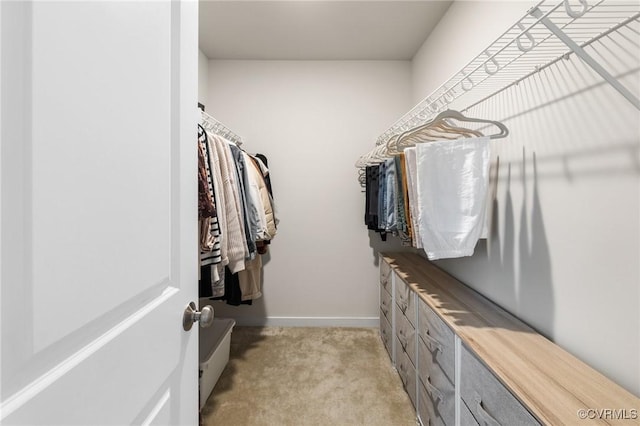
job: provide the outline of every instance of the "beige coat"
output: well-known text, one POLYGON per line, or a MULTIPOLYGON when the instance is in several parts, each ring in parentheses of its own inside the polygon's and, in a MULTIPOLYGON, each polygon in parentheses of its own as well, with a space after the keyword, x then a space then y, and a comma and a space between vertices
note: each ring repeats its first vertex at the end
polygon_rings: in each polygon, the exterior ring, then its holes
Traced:
POLYGON ((253 173, 255 174, 262 205, 263 204, 266 223, 266 238, 263 240, 270 240, 274 238, 277 232, 276 224, 277 225, 273 200, 267 188, 264 178, 268 173, 268 170, 260 160, 254 157, 250 157, 252 161, 249 163, 254 167, 251 167, 253 173))

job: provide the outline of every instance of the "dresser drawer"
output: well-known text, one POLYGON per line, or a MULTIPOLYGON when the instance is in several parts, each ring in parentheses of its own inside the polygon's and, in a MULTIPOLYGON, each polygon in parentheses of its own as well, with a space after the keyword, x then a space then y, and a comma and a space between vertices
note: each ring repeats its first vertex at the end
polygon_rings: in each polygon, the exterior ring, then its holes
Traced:
POLYGON ((418 364, 418 375, 427 395, 425 396, 433 406, 431 410, 433 419, 438 418, 446 425, 453 425, 455 421, 455 395, 453 382, 448 378, 438 363, 432 361, 432 353, 427 347, 423 341, 419 339, 418 346, 419 357, 418 364))
POLYGON ((393 364, 393 357, 392 349, 393 339, 393 332, 391 324, 381 312, 380 317, 380 331, 381 339, 389 356, 393 364))
POLYGON ((446 375, 450 382, 454 383, 455 357, 455 340, 453 332, 444 322, 423 300, 418 298, 419 326, 420 340, 424 343, 430 354, 429 360, 439 365, 446 375))
MULTIPOLYGON (((404 387, 414 407, 416 407, 416 373, 413 365, 405 352, 398 349, 397 356, 396 368, 401 379, 404 387)), ((396 345, 400 344, 396 339, 396 345)))
POLYGON ((392 285, 391 274, 392 270, 389 264, 380 258, 379 262, 380 282, 381 286, 390 294, 392 293, 392 285))
POLYGON ((388 293, 386 291, 381 284, 380 289, 380 309, 389 322, 393 321, 392 320, 392 296, 388 293))
POLYGON ((455 426, 455 393, 452 385, 444 389, 437 388, 430 382, 424 382, 419 379, 418 384, 419 402, 418 411, 424 425, 436 425, 455 426))
POLYGON ((411 324, 405 316, 401 314, 396 314, 396 336, 400 346, 396 346, 407 353, 413 365, 417 365, 416 340, 415 330, 411 324))
POLYGON ((400 312, 404 314, 413 326, 416 327, 416 315, 415 294, 405 282, 396 276, 395 282, 396 280, 395 290, 396 304, 400 312))
POLYGON ((535 425, 539 424, 529 412, 468 349, 463 344, 461 355, 461 371, 460 392, 463 400, 469 408, 473 416, 479 424, 502 425, 506 426, 535 425))
POLYGON ((464 402, 465 401, 461 401, 460 406, 460 426, 479 426, 479 424, 475 419, 471 413, 471 412, 464 402))

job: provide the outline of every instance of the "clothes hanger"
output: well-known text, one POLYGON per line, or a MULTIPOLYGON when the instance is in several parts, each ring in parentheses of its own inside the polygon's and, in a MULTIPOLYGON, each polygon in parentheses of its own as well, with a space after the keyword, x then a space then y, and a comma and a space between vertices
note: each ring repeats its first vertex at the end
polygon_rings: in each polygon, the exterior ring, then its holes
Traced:
POLYGON ((453 126, 442 120, 438 123, 430 122, 429 125, 423 125, 409 130, 397 136, 387 144, 387 150, 390 155, 399 155, 405 148, 413 146, 417 143, 422 143, 428 141, 451 140, 459 139, 461 137, 467 137, 483 135, 479 132, 464 128, 453 126))
POLYGON ((390 139, 387 143, 387 151, 391 154, 399 153, 402 149, 422 142, 447 139, 458 139, 460 136, 465 137, 479 137, 484 135, 479 131, 453 125, 449 120, 456 120, 464 122, 474 122, 491 124, 499 128, 500 132, 487 136, 491 139, 497 139, 506 137, 509 133, 508 129, 504 124, 497 121, 467 117, 458 111, 449 109, 442 112, 428 122, 404 132, 395 138, 390 139), (451 137, 452 134, 459 136, 451 137))
POLYGON ((491 124, 499 128, 500 132, 487 136, 491 139, 499 139, 508 136, 509 132, 508 128, 502 123, 497 121, 492 120, 475 118, 467 117, 458 111, 449 109, 442 112, 435 117, 432 121, 434 122, 439 121, 443 119, 452 119, 464 122, 473 122, 480 123, 491 124))
POLYGON ((427 132, 431 131, 433 135, 442 139, 457 139, 461 136, 464 137, 479 137, 484 135, 481 132, 463 127, 453 125, 453 124, 447 121, 447 119, 459 117, 452 117, 442 116, 442 113, 429 122, 414 128, 402 134, 398 139, 401 143, 406 138, 411 138, 414 136, 423 136, 427 130, 427 132))

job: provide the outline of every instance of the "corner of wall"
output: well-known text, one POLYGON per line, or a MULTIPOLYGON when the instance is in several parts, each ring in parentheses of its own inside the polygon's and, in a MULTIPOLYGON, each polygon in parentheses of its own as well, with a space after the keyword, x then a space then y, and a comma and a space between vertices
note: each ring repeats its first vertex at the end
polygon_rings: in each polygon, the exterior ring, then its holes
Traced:
POLYGON ((199 49, 198 60, 198 101, 206 106, 208 103, 208 76, 209 60, 207 56, 199 49))

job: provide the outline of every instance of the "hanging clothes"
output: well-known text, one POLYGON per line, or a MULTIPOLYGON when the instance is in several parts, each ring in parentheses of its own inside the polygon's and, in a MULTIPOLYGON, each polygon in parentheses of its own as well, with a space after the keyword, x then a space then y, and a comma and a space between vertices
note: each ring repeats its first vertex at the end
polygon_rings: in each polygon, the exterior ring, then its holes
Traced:
POLYGON ((415 147, 405 148, 404 152, 405 166, 407 170, 407 182, 409 198, 409 213, 413 226, 411 227, 413 247, 420 249, 422 246, 422 238, 420 232, 420 225, 421 220, 419 216, 417 184, 417 173, 416 169, 417 165, 416 151, 415 147))
POLYGON ((199 144, 198 149, 198 212, 199 218, 210 218, 216 214, 212 197, 211 180, 206 163, 204 151, 202 145, 199 144))
POLYGON ((269 173, 268 172, 268 161, 266 156, 259 153, 255 155, 255 159, 259 160, 262 165, 263 175, 268 191, 272 198, 273 198, 273 193, 272 186, 269 173))
POLYGON ((250 300, 254 300, 262 296, 261 288, 262 274, 262 256, 256 256, 256 258, 246 262, 246 268, 238 273, 238 283, 241 294, 241 301, 245 302, 250 300))
POLYGON ((216 135, 212 135, 214 156, 213 170, 220 174, 222 191, 224 195, 225 203, 224 207, 227 231, 223 240, 223 245, 226 249, 228 260, 228 266, 231 272, 235 273, 245 268, 244 261, 248 254, 244 224, 244 215, 241 209, 240 190, 235 163, 232 158, 231 150, 227 141, 216 135))
POLYGON ((365 207, 364 222, 367 227, 367 229, 377 231, 378 229, 378 194, 379 190, 378 179, 378 166, 367 166, 365 170, 365 207))
POLYGON ((199 186, 199 200, 202 199, 207 209, 207 214, 199 212, 200 227, 201 255, 201 264, 207 265, 220 263, 222 260, 220 242, 220 231, 218 217, 218 213, 216 207, 216 197, 214 189, 213 178, 210 165, 211 161, 209 140, 205 130, 198 124, 199 177, 199 181, 201 179, 206 182, 199 186))
POLYGON ((399 157, 401 174, 402 177, 401 182, 401 190, 403 202, 403 212, 405 240, 409 245, 413 245, 413 224, 411 218, 408 179, 408 171, 406 167, 406 161, 405 154, 401 153, 399 157))
POLYGON ((425 252, 430 260, 456 257, 471 256, 485 224, 485 216, 489 176, 490 156, 489 137, 480 137, 438 142, 423 143, 416 146, 418 203, 420 222, 420 231, 425 252))
POLYGON ((381 216, 384 202, 384 164, 380 164, 373 166, 368 166, 366 170, 365 191, 366 195, 365 212, 365 223, 368 229, 379 233, 382 241, 386 241, 386 230, 381 226, 382 222, 381 216))
POLYGON ((224 301, 232 305, 250 304, 262 295, 262 262, 261 255, 267 252, 266 248, 277 233, 277 219, 269 171, 265 163, 266 157, 253 157, 236 145, 215 134, 208 133, 199 125, 198 139, 199 171, 199 212, 201 243, 199 296, 224 301))
POLYGON ((247 194, 248 206, 250 209, 249 214, 252 218, 252 235, 255 242, 260 241, 269 240, 273 237, 267 228, 267 211, 261 191, 261 187, 267 192, 262 176, 252 157, 243 152, 246 168, 248 173, 247 182, 247 194))
POLYGON ((407 223, 407 215, 405 209, 405 195, 406 177, 402 167, 404 162, 400 156, 394 156, 395 180, 395 206, 396 226, 395 233, 400 239, 404 245, 410 245, 411 239, 407 232, 408 228, 407 223))
POLYGON ((379 188, 378 195, 378 228, 384 231, 386 230, 387 215, 386 210, 386 192, 387 188, 386 169, 386 164, 387 163, 383 162, 378 165, 379 170, 378 173, 379 178, 378 181, 379 188))
POLYGON ((235 169, 237 176, 238 187, 239 191, 240 213, 242 215, 244 228, 244 234, 246 245, 245 259, 249 260, 254 258, 256 254, 256 247, 255 242, 257 237, 254 231, 257 225, 255 216, 251 213, 256 206, 250 205, 252 201, 248 194, 248 185, 250 184, 248 174, 247 167, 244 160, 243 151, 233 143, 228 143, 232 158, 235 164, 235 169))
POLYGON ((397 178, 395 160, 393 159, 389 159, 385 161, 385 208, 384 206, 385 215, 384 219, 385 230, 392 233, 397 230, 397 217, 396 212, 397 208, 396 201, 396 193, 397 189, 396 180, 397 178))

